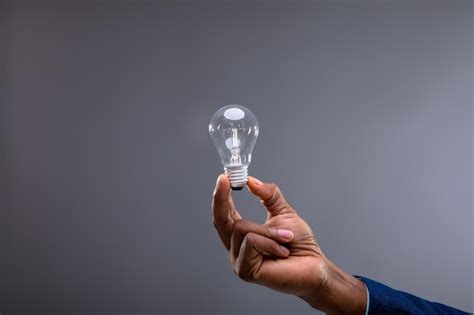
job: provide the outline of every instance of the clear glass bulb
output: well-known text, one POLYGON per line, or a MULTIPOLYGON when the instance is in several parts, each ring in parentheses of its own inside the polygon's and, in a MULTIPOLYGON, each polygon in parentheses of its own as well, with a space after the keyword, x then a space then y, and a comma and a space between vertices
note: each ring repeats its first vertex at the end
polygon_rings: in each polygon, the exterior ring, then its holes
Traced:
POLYGON ((229 178, 232 190, 240 190, 247 184, 248 168, 251 161, 251 155, 259 133, 259 125, 257 120, 253 113, 246 107, 238 105, 227 105, 216 111, 212 117, 209 126, 209 133, 217 149, 226 174, 229 178))

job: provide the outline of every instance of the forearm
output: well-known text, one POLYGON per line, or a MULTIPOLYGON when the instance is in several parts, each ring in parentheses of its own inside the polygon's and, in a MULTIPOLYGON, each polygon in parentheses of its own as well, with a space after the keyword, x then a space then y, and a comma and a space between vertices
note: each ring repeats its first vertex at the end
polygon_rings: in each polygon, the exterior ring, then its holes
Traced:
POLYGON ((313 307, 328 314, 365 314, 367 297, 365 285, 358 279, 347 273, 330 261, 329 259, 325 258, 326 264, 326 275, 325 280, 311 291, 304 293, 300 297, 313 307))

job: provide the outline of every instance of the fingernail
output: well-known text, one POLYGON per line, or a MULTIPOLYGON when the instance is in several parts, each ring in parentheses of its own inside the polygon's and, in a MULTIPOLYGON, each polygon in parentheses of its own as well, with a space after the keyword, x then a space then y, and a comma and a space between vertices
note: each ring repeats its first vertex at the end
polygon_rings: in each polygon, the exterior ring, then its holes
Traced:
POLYGON ((289 249, 281 245, 280 246, 281 250, 286 254, 284 255, 289 255, 290 253, 289 249))
POLYGON ((255 184, 258 185, 262 185, 263 183, 259 180, 253 177, 252 177, 255 184))
POLYGON ((277 232, 279 237, 283 238, 284 239, 289 240, 293 239, 294 235, 294 233, 292 231, 283 229, 278 229, 277 232))

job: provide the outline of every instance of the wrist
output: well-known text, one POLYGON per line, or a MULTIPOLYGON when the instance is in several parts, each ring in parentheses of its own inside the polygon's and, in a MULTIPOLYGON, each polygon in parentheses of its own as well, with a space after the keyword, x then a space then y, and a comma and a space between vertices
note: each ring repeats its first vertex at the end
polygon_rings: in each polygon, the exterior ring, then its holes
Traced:
POLYGON ((299 296, 313 307, 328 314, 365 314, 366 307, 367 293, 364 284, 359 280, 341 269, 324 256, 324 261, 322 273, 323 275, 322 280, 311 289, 299 296))

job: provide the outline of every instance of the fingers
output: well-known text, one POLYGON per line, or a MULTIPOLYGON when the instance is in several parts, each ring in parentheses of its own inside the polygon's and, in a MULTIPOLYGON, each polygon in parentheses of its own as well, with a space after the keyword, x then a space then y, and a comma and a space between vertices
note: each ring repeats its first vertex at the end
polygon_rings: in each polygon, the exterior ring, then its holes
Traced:
POLYGON ((289 256, 289 250, 279 244, 271 239, 256 233, 250 232, 245 235, 240 248, 238 257, 234 266, 236 274, 243 280, 248 281, 253 281, 258 280, 258 272, 263 262, 263 256, 275 256, 285 258, 289 256))
POLYGON ((251 192, 259 198, 268 211, 271 216, 275 216, 280 214, 289 213, 294 211, 284 198, 281 192, 276 184, 270 183, 263 183, 257 179, 249 176, 247 186, 251 192))
POLYGON ((222 241, 228 250, 230 247, 230 240, 233 226, 235 221, 242 219, 236 210, 232 201, 230 185, 227 176, 223 175, 220 175, 217 180, 215 189, 213 194, 212 211, 214 225, 222 241))
POLYGON ((237 220, 234 224, 231 239, 230 255, 234 261, 239 255, 243 241, 246 235, 253 233, 262 236, 272 242, 272 248, 267 251, 266 254, 281 257, 286 257, 286 248, 282 249, 277 242, 282 243, 288 243, 292 241, 294 237, 294 233, 289 230, 272 228, 249 221, 243 220, 237 220))

